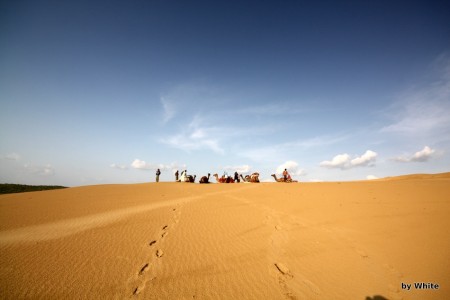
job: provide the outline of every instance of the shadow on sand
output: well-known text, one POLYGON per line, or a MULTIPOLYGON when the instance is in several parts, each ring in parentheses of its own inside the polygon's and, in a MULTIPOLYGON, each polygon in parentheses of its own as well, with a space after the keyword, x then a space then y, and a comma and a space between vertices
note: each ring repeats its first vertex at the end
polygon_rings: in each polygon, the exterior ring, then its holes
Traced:
POLYGON ((372 297, 367 296, 365 299, 366 300, 388 300, 388 299, 384 297, 379 295, 376 295, 372 297))

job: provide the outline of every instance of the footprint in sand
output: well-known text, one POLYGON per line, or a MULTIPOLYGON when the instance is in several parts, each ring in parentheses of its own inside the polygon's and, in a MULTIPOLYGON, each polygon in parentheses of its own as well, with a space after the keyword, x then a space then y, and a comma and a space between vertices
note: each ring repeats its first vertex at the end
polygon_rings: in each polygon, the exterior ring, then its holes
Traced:
POLYGON ((165 225, 162 229, 162 230, 166 230, 168 227, 168 225, 165 225))
POLYGON ((134 289, 133 294, 134 295, 139 295, 145 287, 145 282, 142 283, 134 289))
POLYGON ((318 295, 322 292, 321 291, 315 284, 310 281, 306 279, 305 278, 302 282, 315 294, 318 295))
POLYGON ((355 249, 358 254, 363 258, 367 258, 369 257, 368 254, 363 250, 358 248, 356 249, 355 249))
POLYGON ((132 296, 136 296, 140 294, 144 289, 146 285, 147 282, 153 281, 156 277, 153 277, 146 281, 144 281, 137 286, 133 291, 132 296))
POLYGON ((293 277, 293 276, 290 272, 290 271, 287 266, 282 263, 276 263, 274 264, 280 273, 289 277, 293 277))
POLYGON ((162 250, 160 249, 159 248, 156 252, 156 256, 159 258, 163 256, 164 254, 162 250))
POLYGON ((144 274, 149 268, 149 263, 146 263, 140 270, 138 274, 140 276, 144 274))
POLYGON ((149 244, 149 246, 153 246, 157 241, 156 240, 152 240, 149 244))
POLYGON ((161 238, 164 238, 168 233, 169 232, 164 232, 161 236, 161 238))

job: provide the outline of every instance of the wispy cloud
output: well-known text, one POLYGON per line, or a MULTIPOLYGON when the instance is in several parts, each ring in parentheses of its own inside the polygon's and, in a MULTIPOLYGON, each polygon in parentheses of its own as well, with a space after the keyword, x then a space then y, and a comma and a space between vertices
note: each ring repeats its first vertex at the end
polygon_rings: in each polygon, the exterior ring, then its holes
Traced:
POLYGON ((189 152, 195 150, 208 149, 213 151, 219 154, 224 154, 225 150, 220 147, 218 140, 210 138, 204 138, 192 137, 189 133, 188 135, 184 134, 177 134, 179 135, 172 136, 166 139, 162 139, 161 142, 173 147, 189 152))
POLYGON ((160 100, 161 103, 163 108, 163 123, 167 123, 169 121, 175 116, 176 112, 175 104, 170 100, 164 97, 161 97, 160 100))
POLYGON ((112 168, 122 170, 127 170, 128 168, 128 166, 114 163, 109 166, 112 168))
POLYGON ((38 165, 24 164, 24 166, 23 166, 26 172, 36 175, 41 176, 51 176, 55 174, 55 171, 53 167, 49 164, 45 165, 46 166, 38 165))
POLYGON ((350 155, 346 153, 337 155, 330 161, 323 161, 319 164, 321 167, 332 168, 349 169, 354 167, 371 166, 376 162, 377 153, 368 149, 363 155, 356 157, 352 160, 350 155))
POLYGON ((303 113, 309 110, 305 108, 300 108, 293 104, 289 103, 278 102, 276 103, 270 103, 262 105, 254 105, 242 108, 233 112, 239 114, 254 115, 273 115, 294 114, 303 113))
POLYGON ((447 57, 438 59, 439 65, 438 78, 431 83, 425 86, 413 88, 401 95, 397 101, 391 105, 387 111, 387 115, 393 120, 392 123, 381 128, 381 132, 397 133, 417 136, 423 134, 430 135, 428 134, 445 135, 450 135, 450 100, 450 59, 447 57))
POLYGON ((436 151, 433 149, 427 146, 426 145, 423 149, 417 152, 412 155, 400 156, 393 159, 394 161, 401 162, 425 162, 429 160, 433 155, 436 151))
POLYGON ((38 176, 52 176, 56 173, 54 167, 50 164, 43 165, 26 162, 22 162, 22 156, 16 153, 10 153, 0 157, 1 159, 9 161, 13 164, 13 169, 20 173, 30 174, 38 176))
POLYGON ((340 134, 338 135, 333 135, 335 136, 329 135, 319 136, 302 140, 289 143, 287 143, 283 146, 293 147, 308 148, 316 147, 320 147, 332 145, 346 140, 351 136, 347 134, 340 134))
POLYGON ((207 149, 219 154, 223 154, 225 153, 224 149, 220 146, 219 139, 212 134, 212 132, 216 132, 217 128, 205 126, 202 120, 198 115, 184 128, 182 128, 181 132, 175 135, 160 139, 160 142, 179 149, 189 152, 194 150, 198 150, 207 149))
POLYGON ((372 180, 379 179, 377 176, 373 175, 367 175, 366 179, 368 180, 372 180))
POLYGON ((314 137, 306 139, 298 140, 266 146, 262 146, 248 149, 239 152, 239 155, 253 160, 257 162, 262 162, 273 161, 271 162, 279 161, 280 157, 285 156, 290 156, 291 153, 295 153, 301 150, 305 150, 313 148, 320 147, 328 146, 339 143, 348 139, 350 135, 339 134, 334 136, 330 135, 326 135, 314 137))

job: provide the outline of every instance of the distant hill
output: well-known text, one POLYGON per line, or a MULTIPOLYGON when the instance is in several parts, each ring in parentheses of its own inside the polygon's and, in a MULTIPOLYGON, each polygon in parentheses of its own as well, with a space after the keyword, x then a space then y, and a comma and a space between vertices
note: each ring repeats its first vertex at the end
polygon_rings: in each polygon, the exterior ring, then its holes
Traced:
POLYGON ((61 189, 66 188, 68 187, 60 186, 49 186, 41 185, 35 186, 31 185, 11 184, 0 184, 0 194, 19 193, 27 192, 40 191, 46 190, 61 189))
POLYGON ((379 181, 388 180, 407 180, 422 179, 420 180, 427 179, 450 179, 450 172, 445 172, 447 173, 427 174, 415 174, 403 175, 391 177, 387 177, 378 179, 379 181))

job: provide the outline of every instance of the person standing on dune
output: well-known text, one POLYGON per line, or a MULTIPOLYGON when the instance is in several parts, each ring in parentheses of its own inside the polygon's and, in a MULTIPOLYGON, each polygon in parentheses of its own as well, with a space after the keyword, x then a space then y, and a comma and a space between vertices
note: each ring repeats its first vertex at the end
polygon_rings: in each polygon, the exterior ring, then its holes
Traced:
POLYGON ((159 182, 159 177, 161 173, 159 167, 156 172, 156 182, 159 182))
POLYGON ((179 180, 179 173, 178 169, 175 173, 175 181, 178 182, 179 180))

